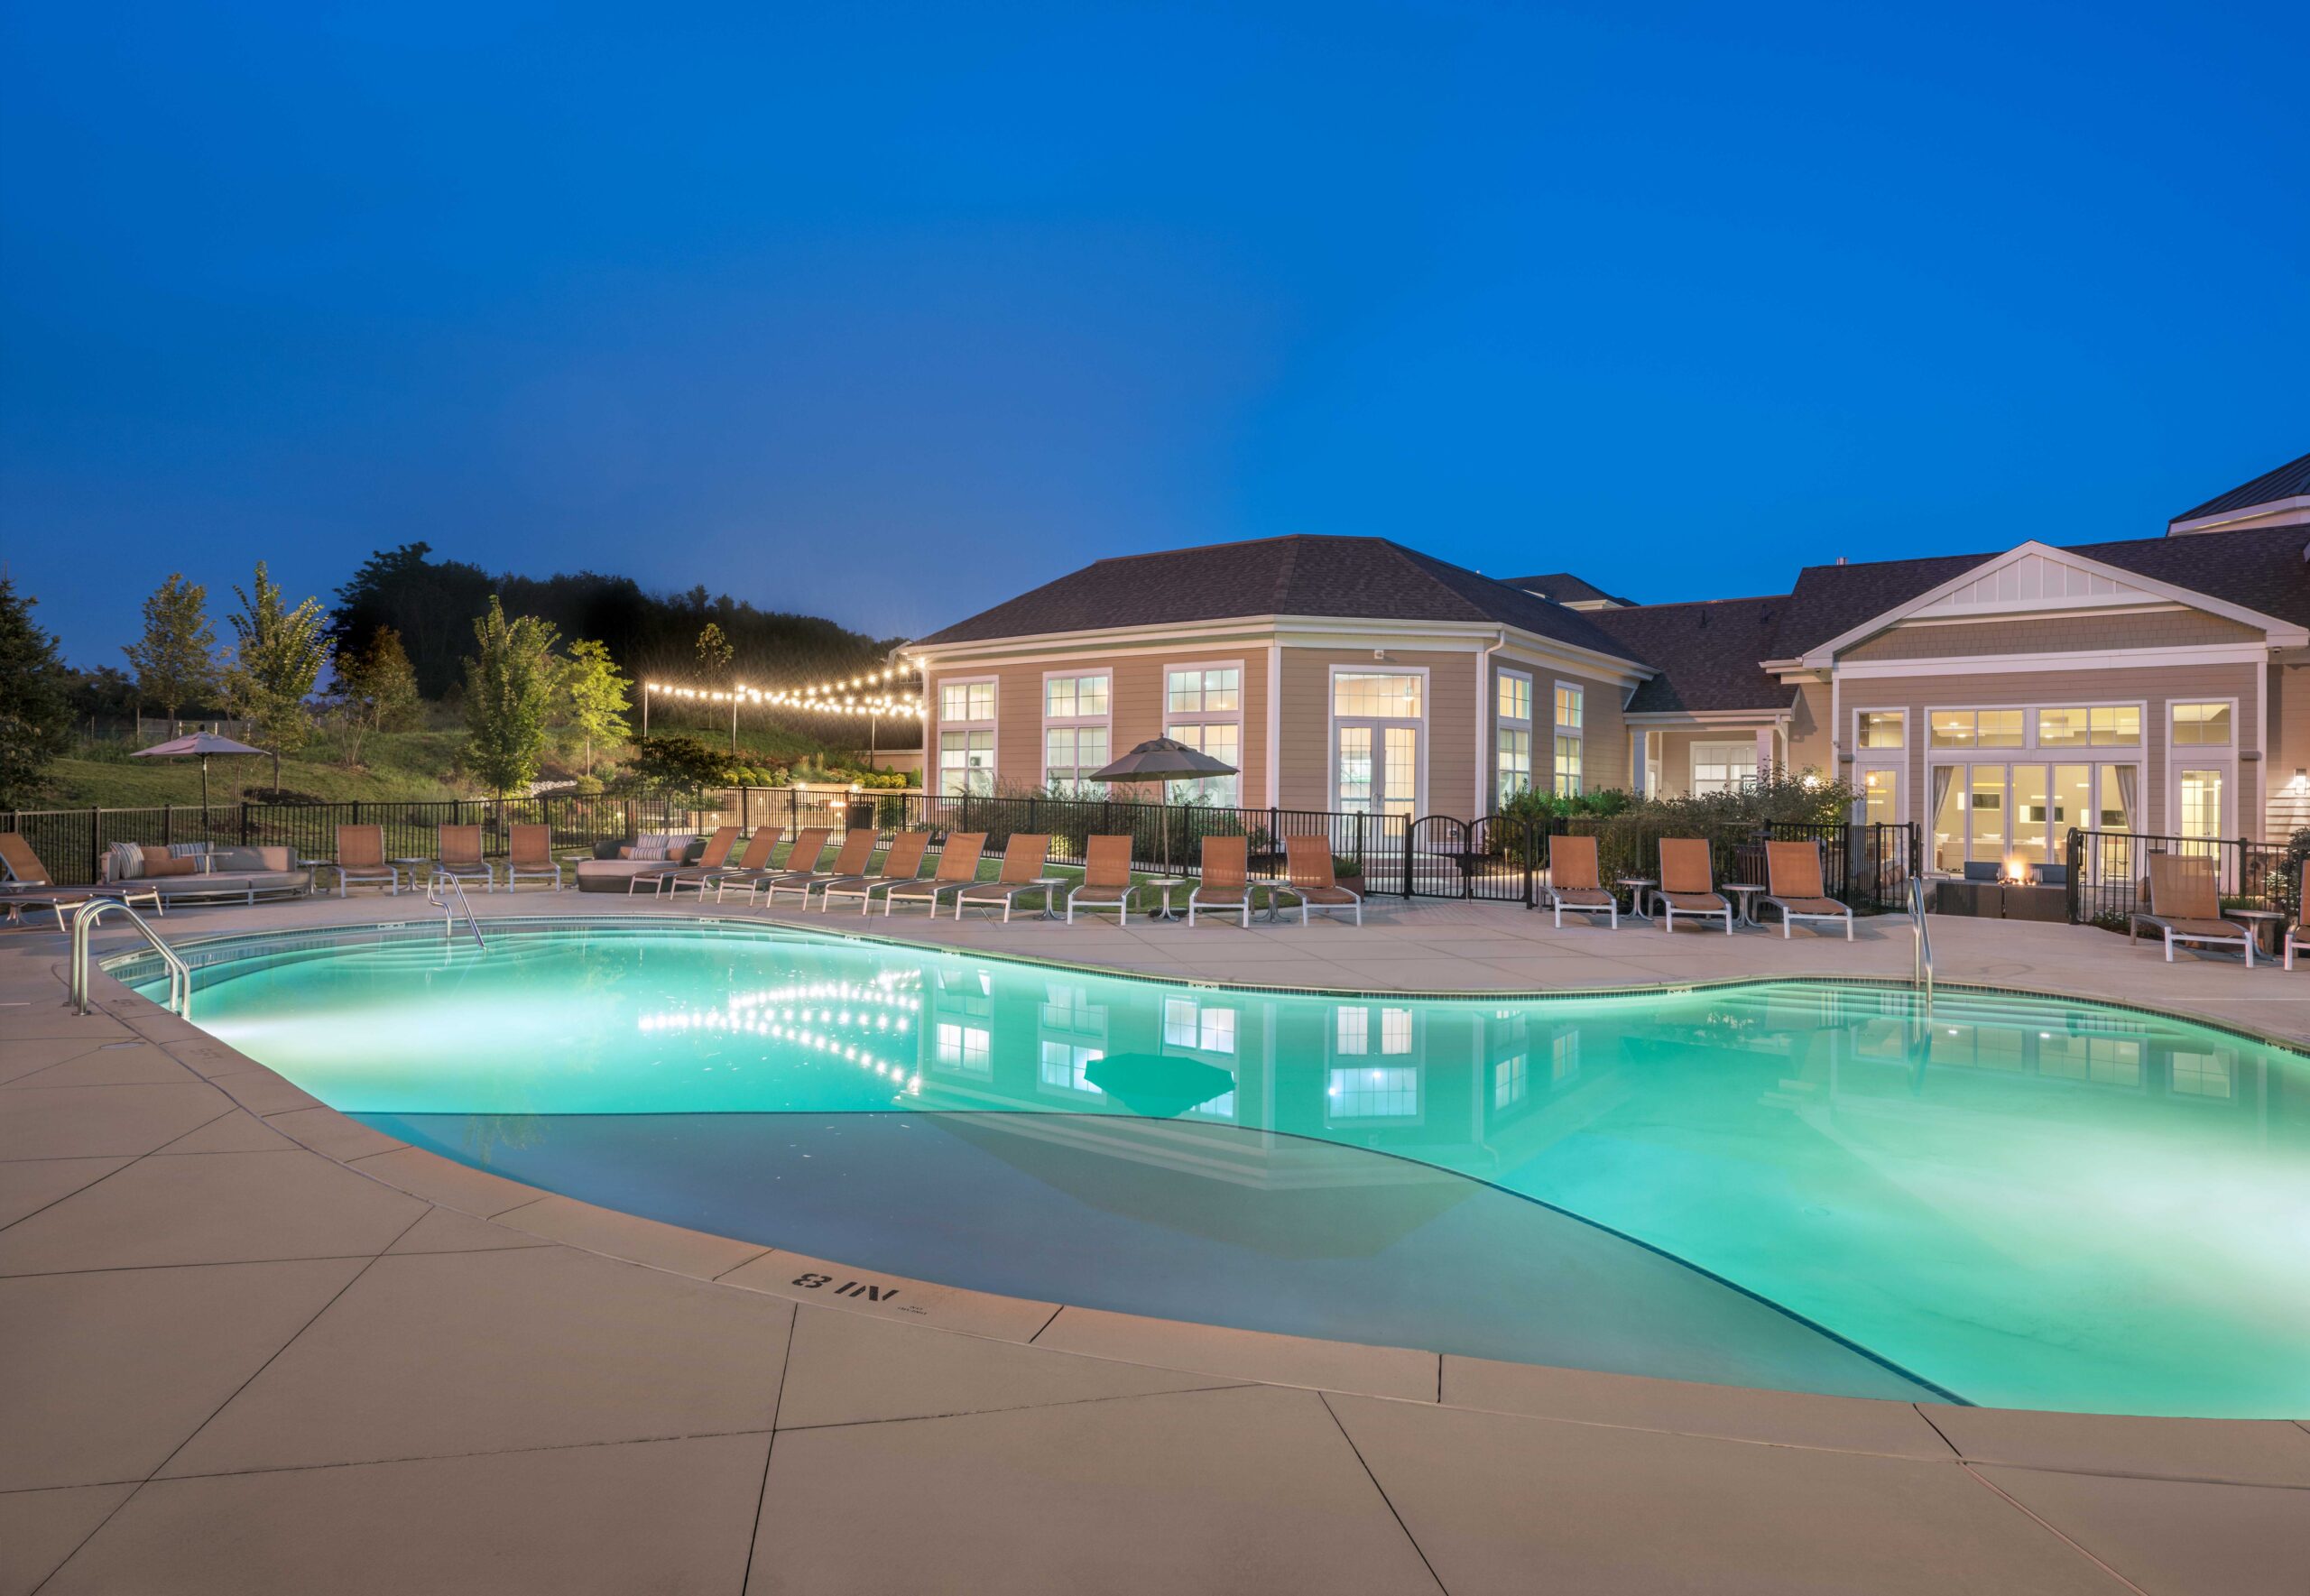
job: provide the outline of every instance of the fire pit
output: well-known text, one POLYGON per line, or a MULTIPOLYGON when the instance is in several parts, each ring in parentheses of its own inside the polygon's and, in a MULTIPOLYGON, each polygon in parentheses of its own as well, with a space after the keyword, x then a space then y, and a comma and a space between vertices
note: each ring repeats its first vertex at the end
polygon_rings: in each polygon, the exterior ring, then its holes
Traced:
POLYGON ((2067 918, 2067 865, 2043 863, 2010 856, 2002 863, 1966 862, 1962 878, 1945 878, 1936 883, 1934 912, 1956 916, 2059 923, 2067 918))

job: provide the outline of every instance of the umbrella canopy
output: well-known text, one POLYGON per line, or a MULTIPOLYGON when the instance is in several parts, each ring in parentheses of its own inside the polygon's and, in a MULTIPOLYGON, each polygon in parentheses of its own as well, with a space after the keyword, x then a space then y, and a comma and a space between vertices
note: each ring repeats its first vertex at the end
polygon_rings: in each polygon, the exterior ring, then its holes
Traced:
MULTIPOLYGON (((163 742, 144 749, 131 751, 131 758, 199 757, 201 761, 202 807, 205 815, 208 806, 208 760, 210 755, 261 755, 267 752, 218 734, 206 732, 198 732, 163 742)), ((275 755, 275 786, 278 787, 278 759, 275 755)))
POLYGON ((1236 768, 1169 737, 1157 737, 1139 744, 1114 761, 1091 775, 1090 780, 1111 782, 1168 781, 1236 774, 1236 768))
POLYGON ((1227 1070, 1196 1060, 1175 1056, 1114 1053, 1088 1062, 1085 1074, 1090 1083, 1144 1117, 1169 1119, 1198 1107, 1236 1089, 1235 1076, 1227 1070))
POLYGON ((129 757, 137 758, 263 754, 264 751, 221 735, 206 732, 197 732, 133 752, 129 757))
MULTIPOLYGON (((1164 802, 1168 803, 1168 786, 1170 781, 1237 774, 1236 768, 1169 737, 1157 737, 1139 744, 1114 761, 1091 775, 1089 779, 1113 783, 1157 782, 1164 802)), ((1167 876, 1171 873, 1169 829, 1166 814, 1163 826, 1164 870, 1167 876)))

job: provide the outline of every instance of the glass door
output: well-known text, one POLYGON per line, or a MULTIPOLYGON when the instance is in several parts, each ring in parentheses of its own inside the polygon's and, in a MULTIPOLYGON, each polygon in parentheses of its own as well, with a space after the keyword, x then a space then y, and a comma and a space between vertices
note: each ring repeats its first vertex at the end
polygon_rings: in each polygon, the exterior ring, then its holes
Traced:
POLYGON ((1944 874, 1962 873, 1966 864, 2059 863, 2065 862, 2068 829, 2130 830, 2136 765, 2017 764, 1936 765, 1934 769, 1934 867, 1944 874))
POLYGON ((1419 812, 1419 725, 1422 719, 1425 678, 1412 674, 1340 672, 1333 679, 1335 798, 1341 812, 1400 815, 1410 820, 1419 812))

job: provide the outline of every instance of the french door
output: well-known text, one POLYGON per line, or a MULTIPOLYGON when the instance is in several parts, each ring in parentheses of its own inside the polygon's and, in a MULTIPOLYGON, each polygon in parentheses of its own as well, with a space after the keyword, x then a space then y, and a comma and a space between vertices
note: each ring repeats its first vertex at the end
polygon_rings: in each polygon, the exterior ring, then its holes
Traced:
POLYGON ((1937 763, 1932 766, 1934 869, 1945 874, 1961 874, 1966 863, 2060 863, 2068 829, 2129 831, 2135 827, 2139 766, 2131 763, 1937 763))

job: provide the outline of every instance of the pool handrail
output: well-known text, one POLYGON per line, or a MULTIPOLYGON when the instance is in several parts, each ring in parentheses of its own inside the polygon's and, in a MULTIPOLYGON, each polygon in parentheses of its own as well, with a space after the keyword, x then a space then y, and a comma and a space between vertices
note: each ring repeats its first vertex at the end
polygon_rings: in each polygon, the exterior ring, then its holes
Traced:
POLYGON ((134 909, 117 898, 91 899, 78 909, 72 917, 69 983, 69 1002, 79 1016, 90 1014, 89 984, 90 943, 94 926, 106 911, 116 909, 125 914, 163 962, 169 972, 168 1010, 189 1020, 191 987, 189 966, 157 934, 134 909))

